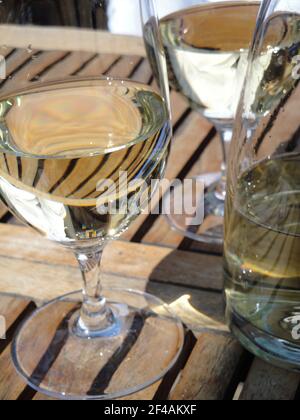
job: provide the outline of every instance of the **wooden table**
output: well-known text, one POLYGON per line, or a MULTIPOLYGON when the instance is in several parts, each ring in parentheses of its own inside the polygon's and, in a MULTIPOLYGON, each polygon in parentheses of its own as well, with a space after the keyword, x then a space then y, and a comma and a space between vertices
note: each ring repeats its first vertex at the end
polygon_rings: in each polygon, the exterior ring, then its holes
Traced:
MULTIPOLYGON (((184 350, 175 368, 160 382, 127 399, 230 400, 234 399, 247 400, 291 400, 300 398, 300 376, 272 367, 248 354, 229 333, 224 322, 224 305, 222 293, 222 259, 219 248, 208 248, 184 238, 170 229, 163 216, 142 215, 122 238, 106 247, 103 265, 103 281, 105 285, 125 287, 149 291, 167 301, 188 327, 184 350)), ((10 357, 10 345, 14 334, 21 321, 39 305, 50 299, 80 288, 80 275, 74 259, 71 254, 19 224, 5 209, 1 207, 0 242, 0 314, 5 316, 8 330, 6 340, 0 341, 0 400, 42 400, 47 398, 27 387, 14 370, 10 357)), ((0 88, 2 92, 9 89, 15 79, 21 84, 25 74, 28 81, 37 79, 46 80, 64 75, 95 76, 102 74, 130 77, 145 83, 153 83, 153 77, 147 60, 141 56, 120 56, 116 54, 82 53, 59 51, 31 51, 35 56, 34 64, 21 50, 6 49, 0 52, 7 55, 7 72, 14 77, 5 81, 0 88)), ((174 134, 173 145, 166 177, 183 179, 207 171, 218 171, 221 160, 221 150, 215 131, 210 124, 190 109, 184 100, 176 93, 172 92, 174 134)), ((157 204, 162 199, 156 196, 157 204)))

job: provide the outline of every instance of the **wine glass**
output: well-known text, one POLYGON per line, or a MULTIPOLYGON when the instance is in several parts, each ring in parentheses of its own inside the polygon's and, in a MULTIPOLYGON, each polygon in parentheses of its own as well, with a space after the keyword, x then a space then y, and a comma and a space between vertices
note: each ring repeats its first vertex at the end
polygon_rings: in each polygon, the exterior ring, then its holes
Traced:
POLYGON ((21 220, 46 236, 74 252, 82 274, 83 290, 56 299, 35 311, 23 324, 13 343, 12 354, 16 369, 32 388, 51 397, 65 399, 108 399, 122 397, 138 391, 159 380, 176 362, 183 345, 183 326, 161 300, 147 293, 119 289, 102 290, 99 274, 101 258, 106 243, 122 234, 149 202, 152 193, 164 173, 169 151, 171 128, 163 51, 160 47, 157 19, 151 0, 141 0, 142 20, 139 13, 131 18, 131 1, 121 0, 124 7, 119 10, 115 1, 19 0, 0 3, 1 52, 6 68, 6 74, 0 85, 0 190, 2 201, 21 220), (160 88, 148 86, 149 74, 145 65, 143 39, 137 36, 143 23, 148 25, 149 32, 156 41, 156 73, 160 75, 160 88), (122 16, 122 27, 117 23, 122 16))
MULTIPOLYGON (((185 211, 178 213, 176 202, 181 198, 180 185, 172 190, 165 197, 165 213, 170 224, 173 228, 191 239, 210 244, 217 245, 223 245, 223 230, 224 202, 226 194, 226 163, 232 136, 233 123, 247 66, 248 49, 252 38, 260 2, 256 1, 222 1, 216 2, 201 0, 161 0, 156 1, 160 20, 160 29, 167 61, 169 81, 172 88, 181 93, 188 101, 190 106, 211 122, 216 128, 221 140, 223 159, 221 172, 200 174, 196 179, 198 183, 202 183, 205 189, 203 200, 204 212, 204 222, 190 224, 191 218, 185 211)), ((193 203, 192 189, 185 189, 183 201, 189 203, 193 203)))
POLYGON ((232 331, 245 347, 260 357, 279 366, 300 371, 300 220, 299 215, 300 193, 300 148, 299 119, 300 95, 300 2, 293 0, 265 0, 262 5, 254 40, 249 59, 249 66, 234 134, 228 173, 228 187, 225 230, 225 273, 227 304, 227 317, 232 331))

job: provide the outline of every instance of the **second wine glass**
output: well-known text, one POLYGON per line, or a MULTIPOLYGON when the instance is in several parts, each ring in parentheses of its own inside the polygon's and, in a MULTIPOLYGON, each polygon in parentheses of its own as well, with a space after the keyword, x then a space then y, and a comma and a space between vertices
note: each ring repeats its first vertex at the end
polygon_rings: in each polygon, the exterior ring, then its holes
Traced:
MULTIPOLYGON (((188 101, 191 107, 197 111, 214 125, 221 139, 222 153, 222 163, 220 172, 198 174, 197 181, 202 182, 205 189, 204 200, 204 222, 200 225, 189 225, 190 215, 185 214, 184 209, 180 214, 176 214, 176 201, 180 194, 176 194, 176 187, 165 199, 168 207, 171 211, 166 211, 167 218, 173 228, 191 239, 219 246, 223 244, 223 232, 224 202, 226 194, 226 163, 232 136, 233 123, 247 66, 248 51, 255 27, 260 1, 231 1, 209 2, 202 0, 177 0, 171 3, 167 0, 156 1, 160 22, 160 30, 167 61, 169 80, 172 88, 181 93, 188 101)), ((191 204, 195 198, 187 196, 192 193, 185 191, 183 201, 191 204)))

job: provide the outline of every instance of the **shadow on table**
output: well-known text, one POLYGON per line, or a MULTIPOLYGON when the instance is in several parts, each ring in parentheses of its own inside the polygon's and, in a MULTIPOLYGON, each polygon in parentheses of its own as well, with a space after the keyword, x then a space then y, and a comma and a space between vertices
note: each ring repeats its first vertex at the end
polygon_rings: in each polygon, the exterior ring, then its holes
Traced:
POLYGON ((222 266, 222 258, 216 257, 215 263, 205 268, 202 273, 196 272, 199 268, 178 261, 182 253, 175 250, 170 254, 155 267, 150 276, 146 291, 160 298, 167 303, 182 320, 187 325, 193 330, 212 329, 227 331, 224 314, 225 306, 223 291, 222 266))

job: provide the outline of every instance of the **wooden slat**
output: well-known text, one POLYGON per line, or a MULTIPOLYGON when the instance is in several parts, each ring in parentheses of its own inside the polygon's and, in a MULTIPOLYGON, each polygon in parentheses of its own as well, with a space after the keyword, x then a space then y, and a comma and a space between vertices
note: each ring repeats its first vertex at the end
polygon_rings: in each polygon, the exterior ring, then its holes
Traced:
POLYGON ((141 245, 121 242, 114 242, 107 251, 106 255, 111 257, 104 260, 104 269, 108 272, 125 276, 130 276, 133 272, 135 277, 147 278, 152 280, 180 285, 186 287, 186 286, 222 291, 223 286, 222 271, 222 258, 208 255, 198 255, 187 252, 173 250, 165 247, 141 245), (116 259, 119 263, 117 270, 113 263, 116 259))
POLYGON ((77 72, 77 75, 82 77, 99 76, 106 72, 117 60, 119 56, 114 54, 102 54, 98 55, 89 63, 84 68, 77 72))
POLYGON ((288 372, 270 365, 258 359, 256 359, 253 364, 246 381, 239 400, 294 400, 300 381, 300 375, 296 373, 288 372))
MULTIPOLYGON (((119 399, 122 401, 137 401, 142 400, 151 401, 153 398, 159 386, 159 383, 158 383, 146 388, 146 389, 139 392, 126 397, 119 399)), ((52 401, 56 399, 52 398, 51 398, 44 395, 40 393, 38 393, 34 396, 33 400, 47 401, 51 400, 52 401)))
POLYGON ((26 63, 31 61, 32 57, 36 55, 38 51, 36 50, 31 50, 25 49, 27 50, 15 50, 6 60, 6 74, 8 78, 18 69, 25 65, 26 63))
POLYGON ((187 103, 183 96, 176 92, 172 90, 170 96, 171 105, 172 121, 173 126, 177 131, 178 127, 178 123, 181 121, 180 120, 185 113, 189 108, 187 103))
MULTIPOLYGON (((11 351, 9 344, 5 351, 0 356, 0 400, 15 400, 19 398, 21 394, 23 395, 26 385, 26 384, 17 373, 12 363, 10 351, 11 351)), ((28 304, 28 301, 18 299, 5 296, 0 296, 0 314, 5 315, 7 322, 7 327, 9 327, 22 312, 28 304)), ((124 398, 124 400, 144 400, 146 399, 151 400, 155 394, 160 383, 158 383, 136 394, 124 398)), ((42 394, 37 393, 34 397, 34 400, 55 400, 42 394)), ((29 396, 34 395, 34 391, 32 391, 29 396)), ((25 392, 24 398, 28 398, 25 392)))
POLYGON ((57 79, 61 80, 65 77, 69 76, 75 73, 80 69, 82 65, 90 60, 94 57, 94 53, 82 52, 77 53, 75 52, 69 55, 64 59, 59 62, 54 66, 49 69, 49 71, 42 75, 39 79, 39 81, 44 82, 50 80, 57 80, 57 79))
MULTIPOLYGON (((94 359, 94 363, 92 367, 87 366, 83 372, 81 372, 82 382, 87 384, 88 388, 94 389, 95 378, 97 378, 97 387, 102 386, 108 392, 115 392, 116 387, 122 386, 125 390, 131 387, 138 381, 145 382, 145 372, 151 369, 155 372, 160 371, 168 361, 170 356, 168 353, 161 354, 161 357, 153 364, 153 355, 160 344, 163 347, 168 344, 177 347, 177 334, 173 335, 172 330, 178 330, 167 318, 159 321, 154 317, 145 321, 139 332, 127 353, 118 353, 119 343, 118 339, 112 343, 112 347, 115 347, 115 351, 111 352, 104 351, 104 355, 96 359, 94 353, 101 352, 101 343, 97 342, 91 355, 94 359), (108 377, 107 372, 103 376, 103 368, 109 360, 112 370, 108 377), (157 326, 158 322, 166 327, 160 330, 157 326), (150 341, 153 347, 149 349, 150 341), (123 362, 121 363, 120 357, 122 357, 123 362), (138 364, 137 360, 142 360, 138 364), (113 358, 114 363, 110 362, 113 358), (113 372, 112 377, 109 376, 113 372)), ((71 375, 69 371, 70 363, 66 358, 66 354, 74 352, 80 366, 80 360, 86 360, 88 350, 92 351, 91 347, 87 348, 84 342, 78 343, 70 336, 65 343, 63 352, 58 355, 52 367, 44 379, 51 384, 52 380, 52 371, 59 371, 61 378, 67 378, 71 375)), ((72 389, 75 391, 80 384, 71 382, 72 389)), ((56 375, 53 379, 56 380, 56 375)))
POLYGON ((37 50, 31 53, 19 51, 8 59, 7 70, 9 77, 18 67, 22 66, 13 76, 11 79, 6 79, 0 86, 0 92, 2 96, 13 90, 28 87, 31 81, 38 81, 43 82, 51 80, 56 80, 73 75, 84 76, 100 76, 107 73, 112 77, 128 77, 141 60, 141 56, 124 56, 117 62, 118 56, 112 54, 97 56, 89 52, 84 52, 64 53, 60 51, 46 52, 37 54, 37 50), (35 59, 30 58, 36 54, 35 59))
MULTIPOLYGON (((221 292, 223 283, 222 278, 222 257, 195 254, 152 245, 142 245, 120 241, 115 241, 108 245, 104 253, 103 262, 103 273, 128 278, 135 278, 145 280, 151 280, 162 283, 171 283, 175 285, 211 290, 221 292)), ((40 236, 28 228, 3 224, 0 227, 0 263, 3 269, 0 279, 0 292, 5 292, 7 286, 11 292, 17 293, 17 283, 10 282, 3 273, 11 271, 14 264, 47 264, 57 269, 67 267, 77 270, 77 264, 71 252, 40 236), (5 270, 5 263, 12 260, 5 270)), ((58 283, 63 287, 62 280, 58 283)))
MULTIPOLYGON (((4 344, 4 351, 0 355, 0 400, 15 400, 25 387, 26 385, 16 372, 12 364, 10 342, 12 335, 5 340, 0 342, 0 346, 4 344)), ((14 298, 7 296, 0 296, 0 315, 5 316, 7 332, 14 326, 15 330, 11 332, 14 333, 18 325, 14 325, 17 319, 23 314, 29 303, 29 301, 22 299, 14 298)))
MULTIPOLYGON (((197 149, 201 141, 207 135, 211 128, 211 125, 205 120, 195 113, 191 113, 177 131, 172 143, 171 153, 169 159, 165 178, 171 180, 175 179, 184 166, 191 158, 197 149), (195 139, 199 139, 199 141, 195 141, 195 139)), ((129 230, 123 237, 129 240, 133 238, 147 219, 148 215, 144 214, 134 223, 133 223, 129 230)), ((159 192, 155 194, 152 200, 152 210, 156 207, 162 195, 167 191, 162 185, 159 192)))
MULTIPOLYGON (((10 345, 5 352, 0 356, 0 400, 17 400, 24 391, 26 384, 22 378, 18 375, 12 363, 10 351, 10 345)), ((121 399, 123 400, 152 400, 161 382, 153 385, 137 393, 121 399)), ((29 399, 33 394, 33 400, 43 400, 41 401, 56 400, 40 393, 35 394, 33 390, 30 394, 29 399)), ((25 395, 24 398, 26 399, 29 397, 25 395)))
MULTIPOLYGON (((0 400, 15 400, 19 398, 21 393, 22 395, 26 388, 26 383, 17 373, 13 365, 11 357, 11 344, 9 343, 4 352, 0 356, 0 384, 4 384, 6 385, 0 388, 0 400)), ((56 320, 57 316, 54 314, 49 324, 43 326, 44 329, 47 328, 49 337, 53 336, 58 323, 60 322, 60 318, 56 320)), ((36 357, 36 354, 43 354, 46 349, 43 340, 40 344, 36 340, 34 344, 35 348, 35 354, 33 354, 33 358, 36 357)), ((0 303, 7 297, 1 296, 0 299, 0 303)), ((37 362, 34 358, 33 360, 33 365, 37 362)), ((25 311, 23 311, 23 315, 25 316, 25 311)), ((24 299, 21 303, 25 303, 24 299)), ((28 352, 25 354, 30 355, 28 352)))
POLYGON ((144 59, 142 63, 136 71, 132 74, 131 79, 137 82, 143 83, 147 84, 150 83, 152 76, 152 71, 149 64, 148 60, 144 59))
MULTIPOLYGON (((12 78, 6 79, 0 87, 0 91, 1 97, 11 91, 18 89, 26 88, 32 80, 38 77, 46 69, 61 60, 65 57, 66 53, 58 51, 51 51, 49 52, 45 52, 41 54, 36 55, 35 59, 30 59, 35 53, 27 54, 29 60, 22 67, 22 68, 15 73, 12 78)), ((23 52, 19 53, 22 57, 23 52)))
MULTIPOLYGON (((225 324, 223 312, 223 298, 221 294, 217 293, 208 292, 187 287, 178 286, 169 284, 166 288, 166 283, 148 281, 147 279, 139 279, 134 277, 128 278, 106 274, 102 274, 102 282, 104 287, 125 288, 140 290, 145 290, 157 296, 171 305, 174 311, 189 327, 195 331, 200 331, 203 329, 210 329, 227 331, 225 324)), ((18 260, 14 260, 14 264, 16 272, 13 274, 14 282, 11 278, 6 280, 1 280, 1 291, 11 295, 23 296, 32 299, 38 303, 50 300, 66 293, 70 293, 81 288, 81 278, 78 269, 69 267, 58 267, 47 264, 40 263, 37 265, 31 262, 18 260)), ((11 259, 1 257, 0 264, 3 269, 3 275, 7 276, 12 274, 10 269, 4 270, 4 266, 13 263, 11 259)))
POLYGON ((1 46, 0 47, 0 52, 1 56, 6 58, 7 57, 13 53, 14 49, 12 48, 8 48, 7 46, 3 45, 1 46))
POLYGON ((218 335, 208 333, 201 336, 198 341, 187 364, 171 394, 170 399, 189 400, 219 400, 224 398, 231 379, 242 355, 242 348, 234 339, 229 336, 218 335))
POLYGON ((1 203, 0 204, 0 221, 8 212, 7 208, 1 203))
MULTIPOLYGON (((71 257, 62 249, 58 252, 59 248, 54 244, 43 239, 33 233, 29 229, 5 225, 0 235, 4 247, 0 254, 7 252, 11 255, 14 247, 18 248, 20 258, 16 264, 7 264, 0 256, 0 261, 11 270, 17 270, 13 275, 14 281, 10 284, 20 284, 24 287, 28 287, 45 292, 47 291, 46 283, 50 286, 55 296, 58 291, 56 287, 64 283, 65 278, 68 282, 70 289, 63 292, 78 288, 80 284, 80 276, 71 257), (43 279, 44 284, 36 284, 37 279, 43 279), (11 240, 7 241, 8 237, 4 231, 9 232, 11 240), (45 248, 44 244, 49 244, 49 249, 45 248), (57 284, 53 279, 58 279, 57 284), (55 261, 55 254, 58 259, 55 261)), ((170 303, 172 308, 187 322, 196 322, 195 329, 212 328, 222 329, 222 299, 221 294, 198 291, 178 286, 171 286, 165 287, 164 283, 149 282, 143 282, 142 277, 151 271, 151 267, 145 265, 140 273, 141 278, 126 278, 117 275, 105 274, 102 282, 112 287, 124 286, 142 290, 146 288, 150 292, 154 293, 170 303), (191 292, 191 302, 184 294, 191 292), (216 314, 216 308, 220 309, 219 315, 216 314)), ((1 390, 0 397, 15 400, 23 390, 25 384, 15 374, 10 361, 8 348, 4 355, 0 359, 0 368, 3 372, 3 379, 7 386, 1 390)), ((109 259, 117 257, 119 261, 123 258, 128 271, 133 268, 122 249, 118 249, 115 255, 109 252, 109 259)), ((157 385, 139 394, 140 399, 153 398, 158 386, 157 385)), ((133 247, 136 249, 137 245, 120 243, 121 248, 133 247)), ((7 278, 7 274, 1 270, 2 275, 7 278)), ((143 251, 144 258, 137 258, 147 260, 143 251)), ((41 395, 36 398, 45 399, 41 395)))
MULTIPOLYGON (((18 399, 21 393, 23 398, 28 398, 28 392, 24 393, 25 383, 18 377, 12 365, 10 357, 10 349, 8 348, 0 357, 0 380, 3 385, 5 382, 5 387, 0 387, 0 399, 11 400, 18 399)), ((162 383, 158 383, 136 394, 125 398, 127 400, 146 400, 144 399, 152 400, 162 383)), ((199 333, 198 335, 203 347, 208 347, 211 345, 212 333, 199 333)), ((235 348, 232 346, 228 349, 233 359, 234 353, 237 358, 240 352, 235 352, 235 348)), ((49 398, 37 393, 34 399, 43 400, 48 400, 49 398)), ((203 356, 204 357, 199 360, 200 366, 207 363, 205 352, 204 351, 203 356)), ((181 395, 176 395, 170 397, 172 398, 183 399, 187 396, 183 394, 181 395)), ((212 383, 219 378, 214 376, 215 372, 212 370, 212 383)), ((215 337, 218 343, 219 332, 215 337)), ((30 391, 29 396, 34 395, 30 391)), ((155 294, 159 294, 157 289, 155 294)), ((225 336, 221 335, 220 337, 227 337, 225 334, 225 336)), ((192 353, 197 355, 197 352, 192 353)), ((227 343, 232 340, 230 339, 227 343)))
MULTIPOLYGON (((170 247, 176 248, 183 242, 183 235, 171 229, 164 216, 160 216, 151 228, 143 238, 142 242, 147 243, 153 243, 163 245, 170 247)), ((201 157, 188 173, 186 178, 189 179, 207 172, 217 172, 220 167, 221 160, 219 143, 219 139, 216 137, 210 145, 205 150, 201 157)), ((192 140, 194 132, 191 130, 185 138, 185 144, 192 140)), ((196 126, 194 130, 198 130, 196 126)))
MULTIPOLYGON (((174 306, 175 311, 189 324, 195 329, 204 328, 224 329, 222 295, 218 293, 206 291, 206 289, 221 290, 222 279, 221 274, 221 259, 211 256, 211 264, 207 265, 208 257, 201 258, 197 255, 177 251, 178 254, 173 255, 173 251, 159 247, 116 242, 109 245, 104 256, 103 265, 103 284, 112 287, 123 287, 144 290, 149 290, 174 306), (116 271, 115 261, 118 261, 118 267, 116 271), (203 290, 195 289, 202 286, 203 290), (215 271, 210 271, 213 266, 215 271), (191 296, 190 301, 187 295, 191 296)), ((0 292, 24 296, 40 301, 46 301, 58 296, 81 288, 81 280, 78 268, 71 254, 49 241, 44 239, 33 233, 28 228, 9 225, 0 225, 0 265, 1 269, 0 292)))
POLYGON ((112 51, 116 54, 147 56, 146 55, 143 39, 139 37, 114 34, 105 31, 65 27, 47 27, 24 25, 0 25, 0 34, 2 45, 6 45, 13 48, 23 48, 27 49, 29 45, 33 45, 35 49, 48 50, 71 51, 81 51, 106 54, 110 54, 112 51))
MULTIPOLYGON (((221 167, 223 156, 220 139, 218 135, 216 135, 212 142, 208 145, 195 164, 188 175, 188 177, 196 176, 200 174, 207 173, 214 173, 219 172, 221 167)), ((205 252, 223 255, 223 246, 216 244, 208 244, 201 242, 190 240, 184 239, 180 245, 183 249, 196 252, 205 252)), ((211 226, 216 226, 216 220, 219 224, 220 218, 211 216, 206 219, 202 225, 198 228, 197 232, 200 234, 206 231, 211 226)))
POLYGON ((7 330, 8 330, 21 313, 24 311, 27 306, 29 302, 23 299, 19 299, 7 296, 0 296, 0 315, 5 317, 6 325, 7 330))
POLYGON ((26 384, 22 378, 18 375, 12 363, 11 356, 11 350, 9 345, 6 350, 1 354, 0 359, 0 400, 17 400, 19 396, 22 392, 26 386, 26 384))
MULTIPOLYGON (((128 288, 138 290, 145 290, 157 296, 171 305, 174 312, 192 329, 196 332, 205 329, 220 330, 227 331, 224 321, 223 308, 223 298, 221 294, 206 292, 188 287, 182 288, 181 286, 169 285, 167 286, 163 283, 149 282, 146 280, 116 276, 104 274, 102 278, 103 287, 124 288, 128 288)), ((23 273, 18 275, 14 274, 15 284, 13 285, 8 281, 3 285, 6 292, 14 295, 18 294, 29 297, 38 302, 42 302, 46 300, 50 300, 60 295, 77 290, 81 287, 81 281, 78 269, 58 268, 44 264, 34 265, 30 262, 19 263, 15 267, 20 273, 21 269, 23 273), (52 279, 58 279, 57 283, 52 279), (31 281, 31 286, 27 285, 31 281)), ((1 262, 6 264, 11 261, 4 261, 1 257, 1 262)))
POLYGON ((148 401, 152 400, 155 395, 160 384, 160 382, 159 382, 139 392, 123 398, 119 400, 126 401, 133 401, 144 400, 148 401))
POLYGON ((34 396, 33 400, 42 401, 56 401, 56 399, 52 398, 40 393, 38 393, 34 396))
POLYGON ((123 56, 106 74, 111 77, 120 78, 125 77, 129 77, 131 73, 135 68, 140 61, 141 61, 141 57, 139 56, 123 56))
MULTIPOLYGON (((8 78, 11 77, 14 72, 19 68, 26 64, 38 51, 33 50, 29 50, 23 51, 15 50, 15 52, 12 48, 4 47, 6 48, 1 47, 1 54, 5 57, 10 56, 6 60, 6 74, 8 78)), ((4 218, 9 213, 6 207, 0 202, 0 219, 4 218)), ((5 82, 0 83, 0 93, 2 93, 1 85, 7 81, 3 81, 5 82)))

